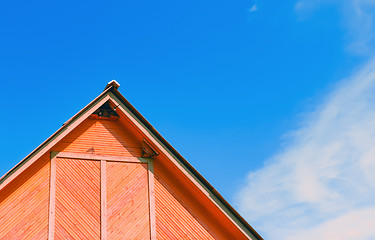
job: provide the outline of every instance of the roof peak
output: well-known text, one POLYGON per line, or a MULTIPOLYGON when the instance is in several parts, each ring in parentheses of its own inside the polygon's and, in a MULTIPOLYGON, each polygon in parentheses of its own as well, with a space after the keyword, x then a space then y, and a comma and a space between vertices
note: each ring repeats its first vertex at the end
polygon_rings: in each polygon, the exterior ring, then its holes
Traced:
POLYGON ((114 80, 112 80, 109 82, 108 83, 104 90, 109 89, 107 88, 114 87, 112 88, 117 89, 121 86, 120 85, 117 81, 113 79, 114 80))

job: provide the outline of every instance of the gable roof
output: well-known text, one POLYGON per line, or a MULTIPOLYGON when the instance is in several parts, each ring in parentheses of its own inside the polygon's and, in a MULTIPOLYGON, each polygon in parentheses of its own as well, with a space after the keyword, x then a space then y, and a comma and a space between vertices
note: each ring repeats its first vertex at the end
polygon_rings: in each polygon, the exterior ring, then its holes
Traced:
POLYGON ((2 189, 44 154, 51 150, 51 148, 105 103, 109 101, 132 121, 136 127, 142 131, 157 149, 165 154, 173 164, 191 180, 200 190, 204 192, 207 196, 227 217, 231 219, 240 230, 251 239, 263 239, 217 191, 214 187, 187 162, 159 133, 129 102, 118 90, 119 84, 113 80, 106 87, 102 93, 86 106, 71 118, 58 130, 14 167, 2 177, 0 179, 0 190, 2 189))

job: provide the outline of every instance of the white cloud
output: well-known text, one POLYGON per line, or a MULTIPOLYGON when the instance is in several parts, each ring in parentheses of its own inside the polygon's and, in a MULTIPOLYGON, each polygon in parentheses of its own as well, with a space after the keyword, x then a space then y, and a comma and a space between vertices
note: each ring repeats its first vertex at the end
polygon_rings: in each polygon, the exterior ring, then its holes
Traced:
POLYGON ((245 216, 266 239, 283 240, 311 239, 332 240, 366 240, 375 239, 375 63, 375 59, 351 77, 338 83, 313 112, 307 114, 299 129, 289 134, 290 140, 284 151, 272 157, 262 169, 250 173, 243 187, 237 196, 236 202, 240 210, 245 216))
POLYGON ((254 12, 258 10, 258 8, 256 4, 254 4, 249 10, 249 12, 254 12))
POLYGON ((295 6, 296 11, 300 17, 305 17, 313 12, 317 11, 322 5, 329 5, 338 9, 338 10, 342 15, 342 24, 347 33, 346 38, 348 43, 347 47, 350 52, 360 55, 365 55, 369 56, 375 53, 375 0, 299 0, 295 6))

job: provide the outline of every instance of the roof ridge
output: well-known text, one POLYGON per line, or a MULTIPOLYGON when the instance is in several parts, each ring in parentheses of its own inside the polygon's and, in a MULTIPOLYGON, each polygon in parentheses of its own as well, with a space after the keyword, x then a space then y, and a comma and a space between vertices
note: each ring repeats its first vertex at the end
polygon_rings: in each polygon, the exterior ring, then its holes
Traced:
POLYGON ((108 83, 105 88, 104 91, 109 88, 112 87, 115 89, 118 89, 120 86, 120 84, 114 79, 109 82, 108 83))

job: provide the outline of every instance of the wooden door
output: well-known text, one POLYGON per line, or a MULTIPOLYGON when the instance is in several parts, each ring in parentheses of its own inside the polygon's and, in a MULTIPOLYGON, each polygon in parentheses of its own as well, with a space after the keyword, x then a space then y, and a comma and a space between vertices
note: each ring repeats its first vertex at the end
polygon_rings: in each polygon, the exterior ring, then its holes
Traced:
POLYGON ((140 239, 150 239, 149 208, 148 186, 147 173, 148 167, 146 163, 107 162, 107 237, 112 240, 123 239, 133 240, 140 239))
POLYGON ((64 158, 56 158, 56 212, 54 237, 56 240, 81 239, 100 239, 100 161, 81 160, 64 158))
POLYGON ((148 159, 134 158, 88 154, 83 154, 60 152, 53 155, 51 162, 51 181, 49 227, 49 239, 88 239, 92 240, 121 239, 134 240, 155 239, 154 209, 153 178, 152 161, 148 159))

